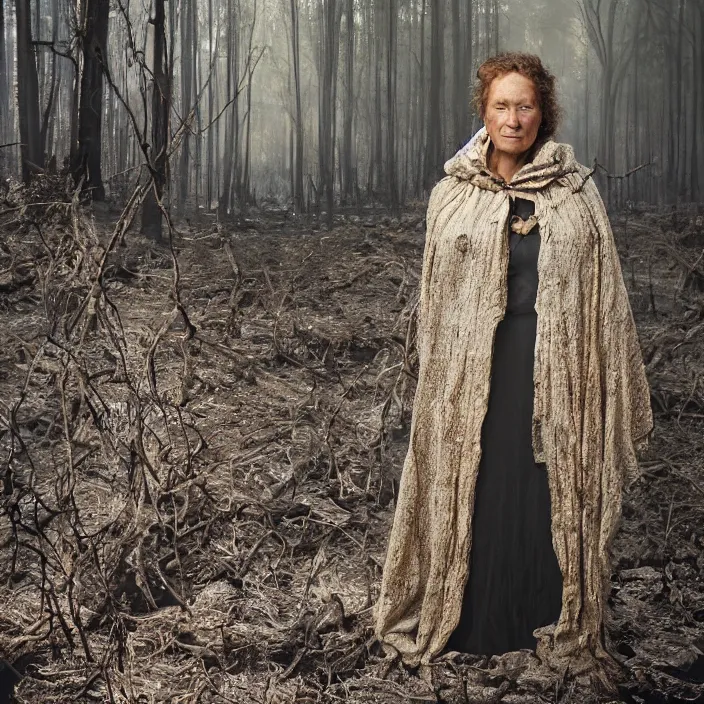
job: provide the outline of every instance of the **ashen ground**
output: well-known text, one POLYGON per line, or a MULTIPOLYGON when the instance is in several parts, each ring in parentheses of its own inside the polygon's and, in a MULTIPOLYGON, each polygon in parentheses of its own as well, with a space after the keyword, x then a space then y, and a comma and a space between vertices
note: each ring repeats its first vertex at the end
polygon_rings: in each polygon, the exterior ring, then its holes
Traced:
MULTIPOLYGON (((133 234, 109 261, 105 286, 122 319, 129 380, 113 374, 119 356, 103 325, 88 331, 82 349, 94 383, 112 410, 105 431, 119 444, 135 426, 127 381, 138 382, 146 419, 145 452, 155 459, 156 476, 171 489, 155 506, 132 506, 126 468, 102 446, 94 420, 78 397, 72 450, 89 449, 91 457, 76 470, 76 510, 85 528, 119 527, 103 533, 99 569, 70 548, 71 532, 65 530, 65 556, 72 555, 83 632, 95 662, 88 663, 56 572, 57 602, 74 644, 54 621, 51 638, 38 610, 41 580, 36 553, 21 547, 12 570, 13 543, 7 510, 17 493, 5 497, 0 529, 2 556, 0 651, 25 676, 17 688, 18 702, 103 701, 111 688, 118 701, 148 701, 327 702, 433 701, 437 697, 413 674, 384 659, 372 637, 370 607, 376 597, 394 505, 392 499, 407 446, 416 364, 412 320, 423 245, 422 206, 396 220, 377 214, 340 217, 332 233, 282 214, 253 215, 246 224, 217 226, 207 219, 177 232, 181 298, 197 335, 186 342, 180 316, 167 327, 154 352, 154 379, 165 416, 148 390, 150 348, 174 304, 169 297, 173 277, 168 249, 153 250, 133 234), (157 441, 172 433, 173 448, 160 459, 157 441)), ((625 499, 621 530, 615 542, 608 626, 617 652, 633 678, 621 687, 622 701, 684 702, 704 696, 703 484, 697 469, 704 454, 704 352, 695 332, 704 319, 704 295, 694 288, 676 292, 683 273, 704 244, 693 216, 669 217, 650 211, 613 221, 652 388, 656 427, 643 478, 625 499), (648 256, 652 267, 652 300, 648 275, 648 256)), ((0 249, 0 326, 9 332, 1 353, 0 394, 5 419, 27 387, 16 415, 18 429, 37 467, 36 492, 52 503, 53 480, 65 457, 59 385, 64 362, 55 348, 40 349, 46 324, 40 280, 7 275, 25 253, 40 251, 33 228, 20 221, 0 249)), ((573 685, 547 693, 525 676, 525 653, 490 659, 470 657, 436 666, 443 701, 591 701, 573 685)), ((43 222, 44 239, 61 254, 60 222, 43 222)), ((106 212, 94 225, 104 245, 115 218, 106 212)), ((13 462, 21 484, 29 468, 21 452, 13 462)), ((68 376, 67 395, 79 394, 74 370, 68 376)), ((0 440, 5 457, 10 439, 3 421, 0 440)), ((21 529, 21 542, 36 544, 36 537, 21 529)), ((50 271, 47 258, 37 254, 42 272, 50 271)), ((66 272, 54 266, 56 287, 66 272)))

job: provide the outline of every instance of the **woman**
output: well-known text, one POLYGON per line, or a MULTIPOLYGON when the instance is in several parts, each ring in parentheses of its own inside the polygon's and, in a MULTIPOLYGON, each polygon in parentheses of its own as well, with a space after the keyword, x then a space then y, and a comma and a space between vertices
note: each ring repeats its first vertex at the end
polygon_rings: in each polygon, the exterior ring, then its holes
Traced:
POLYGON ((417 337, 420 367, 413 412, 409 450, 404 465, 375 618, 376 635, 386 647, 398 651, 409 666, 428 665, 443 649, 492 654, 533 647, 543 665, 557 672, 587 673, 611 689, 620 669, 607 650, 602 614, 610 584, 610 545, 620 518, 622 490, 638 476, 637 451, 645 450, 653 427, 648 386, 636 331, 608 218, 589 169, 576 162, 571 146, 553 141, 559 115, 552 76, 535 56, 511 53, 491 58, 479 68, 475 101, 486 126, 444 166, 447 176, 436 185, 429 198, 417 337))

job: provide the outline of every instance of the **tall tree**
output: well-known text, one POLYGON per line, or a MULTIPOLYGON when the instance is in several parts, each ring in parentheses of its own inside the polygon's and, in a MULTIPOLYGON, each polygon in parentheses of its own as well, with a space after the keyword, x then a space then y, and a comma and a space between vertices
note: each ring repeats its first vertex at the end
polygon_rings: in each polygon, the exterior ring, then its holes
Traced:
MULTIPOLYGON (((704 3, 700 3, 691 5, 693 34, 692 48, 693 52, 692 75, 693 94, 692 99, 692 109, 694 116, 701 116, 704 108, 702 101, 704 94, 704 87, 702 83, 704 79, 704 52, 702 48, 702 42, 704 42, 704 3)), ((690 192, 693 199, 697 198, 697 194, 701 194, 700 152, 704 143, 700 128, 695 117, 692 133, 693 137, 692 148, 689 153, 690 163, 690 192)))
POLYGON ((32 173, 44 168, 44 156, 41 143, 38 82, 37 69, 32 43, 31 20, 29 4, 26 0, 16 0, 17 44, 17 72, 19 121, 22 163, 22 178, 25 183, 29 182, 32 173))
POLYGON ((155 15, 151 22, 154 28, 153 37, 153 75, 151 121, 151 140, 149 160, 149 168, 153 184, 146 196, 143 206, 141 228, 142 234, 157 242, 161 241, 162 229, 162 218, 161 203, 166 183, 168 126, 169 122, 170 90, 171 78, 167 70, 168 62, 165 27, 165 0, 154 0, 155 15))
MULTIPOLYGON (((193 83, 195 72, 195 50, 194 52, 196 24, 195 0, 182 0, 180 19, 181 56, 181 110, 184 121, 191 110, 193 92, 193 83)), ((178 208, 181 214, 184 212, 188 193, 190 175, 189 171, 190 159, 190 138, 191 130, 187 129, 184 134, 181 145, 179 172, 178 208)))
POLYGON ((319 107, 319 156, 320 186, 326 197, 327 217, 328 227, 332 226, 333 218, 334 200, 335 156, 334 150, 335 140, 337 74, 342 4, 339 0, 322 0, 319 12, 320 44, 318 55, 318 65, 319 87, 318 95, 319 107))
MULTIPOLYGON (((60 88, 61 78, 60 65, 57 61, 58 56, 56 52, 52 52, 51 61, 51 80, 48 92, 48 96, 45 107, 40 129, 40 138, 43 152, 52 160, 53 156, 53 130, 55 122, 52 118, 57 94, 60 88)), ((59 33, 59 4, 58 0, 52 0, 52 37, 51 42, 53 46, 57 45, 59 33)))
POLYGON ((83 65, 81 81, 78 134, 78 150, 75 156, 72 170, 76 184, 84 178, 84 187, 89 190, 93 200, 102 201, 106 198, 102 179, 101 160, 103 99, 103 65, 107 57, 107 45, 109 14, 109 0, 87 0, 85 28, 83 34, 83 65))
POLYGON ((444 160, 443 153, 443 122, 442 93, 444 57, 443 24, 443 0, 430 0, 431 6, 431 53, 430 84, 428 107, 428 136, 426 142, 426 169, 424 187, 427 191, 436 179, 439 164, 444 160))
POLYGON ((232 196, 232 172, 237 166, 239 151, 239 127, 236 106, 238 101, 239 81, 238 49, 239 43, 239 23, 235 19, 233 0, 227 0, 227 67, 226 86, 227 116, 225 132, 225 143, 232 146, 224 152, 224 175, 222 192, 219 201, 220 218, 224 218, 228 212, 232 196))
POLYGON ((298 213, 305 210, 303 188, 303 157, 304 137, 301 92, 300 43, 298 0, 290 0, 292 31, 292 54, 294 74, 294 84, 296 108, 295 119, 295 139, 294 194, 294 203, 298 213))
MULTIPOLYGON (((214 97, 213 92, 213 80, 208 80, 208 118, 207 123, 209 127, 207 131, 206 164, 206 195, 207 203, 206 208, 210 210, 213 198, 213 173, 214 169, 213 156, 213 104, 214 97)), ((213 5, 213 0, 208 0, 208 52, 209 66, 213 65, 214 61, 213 26, 214 22, 213 5)))
POLYGON ((466 58, 463 54, 464 47, 461 34, 460 9, 460 0, 451 0, 452 34, 453 66, 452 84, 453 130, 452 134, 453 146, 459 147, 464 131, 464 124, 463 107, 467 99, 465 82, 466 58))
MULTIPOLYGON (((344 206, 351 197, 353 193, 354 171, 352 130, 354 111, 354 69, 355 35, 354 0, 346 0, 345 11, 346 42, 345 61, 345 99, 343 105, 343 132, 342 145, 340 157, 341 161, 341 201, 344 206)), ((300 94, 296 97, 300 101, 300 94)))
MULTIPOLYGON (((6 55, 5 20, 4 1, 0 0, 0 95, 5 96, 9 96, 9 86, 6 55)), ((9 117, 7 100, 0 100, 0 143, 5 141, 7 132, 9 117)))
POLYGON ((396 169, 396 144, 395 137, 397 128, 396 121, 396 95, 397 73, 397 0, 387 0, 388 10, 387 78, 387 109, 386 122, 387 132, 386 146, 387 150, 386 169, 386 182, 389 193, 389 204, 394 212, 398 210, 398 195, 396 169))

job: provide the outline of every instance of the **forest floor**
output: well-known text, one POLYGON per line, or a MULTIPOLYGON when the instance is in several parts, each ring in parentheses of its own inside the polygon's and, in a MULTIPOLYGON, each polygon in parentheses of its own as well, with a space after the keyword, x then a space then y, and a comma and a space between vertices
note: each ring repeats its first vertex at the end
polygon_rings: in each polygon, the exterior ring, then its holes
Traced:
POLYGON ((226 702, 268 704, 302 702, 593 702, 704 703, 704 218, 689 210, 638 209, 612 219, 651 384, 656 429, 642 465, 643 474, 624 499, 622 525, 615 542, 607 627, 615 653, 625 668, 618 696, 600 697, 572 681, 547 689, 528 674, 532 651, 448 659, 433 666, 434 687, 384 653, 374 639, 370 612, 379 586, 398 482, 408 443, 417 360, 413 343, 426 214, 421 203, 396 219, 377 211, 337 216, 332 231, 281 211, 257 212, 230 224, 207 218, 176 224, 172 245, 152 245, 130 230, 120 237, 119 213, 103 208, 96 214, 52 193, 49 184, 30 193, 13 189, 0 204, 0 440, 2 488, 0 526, 0 654, 22 677, 14 689, 17 702, 226 702))

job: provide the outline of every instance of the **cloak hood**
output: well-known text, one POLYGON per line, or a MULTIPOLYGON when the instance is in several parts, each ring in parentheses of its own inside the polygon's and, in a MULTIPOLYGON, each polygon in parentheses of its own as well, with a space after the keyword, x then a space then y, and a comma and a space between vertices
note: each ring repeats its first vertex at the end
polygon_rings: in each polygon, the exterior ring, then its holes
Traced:
POLYGON ((509 208, 512 194, 533 200, 541 234, 538 268, 532 443, 535 463, 543 463, 549 479, 553 544, 563 578, 562 611, 557 623, 535 629, 537 660, 552 673, 586 674, 610 690, 621 671, 602 623, 610 586, 610 546, 620 520, 622 493, 639 475, 637 453, 646 449, 653 426, 649 389, 637 334, 608 217, 590 170, 576 161, 572 147, 549 139, 534 145, 532 157, 507 183, 486 168, 490 137, 484 127, 444 165, 447 175, 435 185, 429 199, 417 323, 419 373, 414 400, 409 447, 402 472, 379 596, 374 608, 375 632, 384 647, 400 654, 406 665, 428 667, 443 649, 459 620, 469 570, 475 490, 481 451, 481 427, 487 410, 495 329, 506 312, 509 208))

